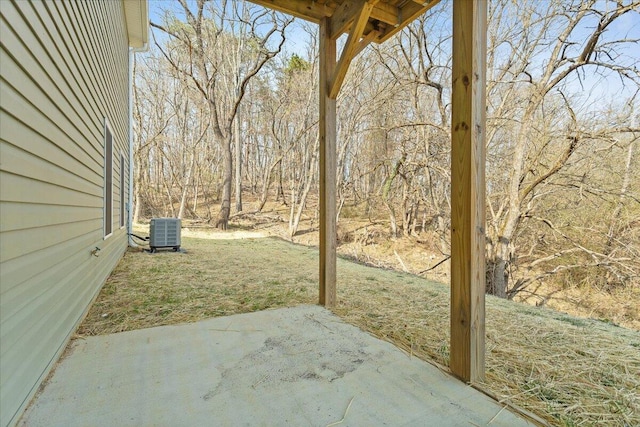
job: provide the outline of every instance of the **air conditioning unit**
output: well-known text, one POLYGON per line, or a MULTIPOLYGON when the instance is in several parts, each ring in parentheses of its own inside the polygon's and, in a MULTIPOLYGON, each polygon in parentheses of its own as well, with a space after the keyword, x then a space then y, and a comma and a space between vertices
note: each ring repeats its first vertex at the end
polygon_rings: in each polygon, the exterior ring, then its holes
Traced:
POLYGON ((155 252, 157 248, 171 248, 175 251, 179 250, 181 243, 181 220, 176 218, 153 218, 150 222, 150 232, 149 243, 151 252, 155 252))

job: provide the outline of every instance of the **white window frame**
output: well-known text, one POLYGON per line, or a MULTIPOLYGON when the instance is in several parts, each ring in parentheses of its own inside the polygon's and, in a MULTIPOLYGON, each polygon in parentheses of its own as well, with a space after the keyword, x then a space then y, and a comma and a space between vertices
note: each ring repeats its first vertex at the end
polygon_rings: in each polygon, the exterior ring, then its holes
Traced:
POLYGON ((126 178, 127 174, 125 174, 126 166, 126 161, 123 150, 120 153, 120 190, 119 188, 120 204, 119 218, 120 230, 126 227, 127 214, 126 209, 126 205, 127 201, 126 196, 126 178))
POLYGON ((103 161, 104 165, 103 172, 104 173, 103 180, 103 239, 105 240, 113 234, 113 144, 114 135, 113 134, 112 129, 106 116, 104 119, 104 140, 103 161), (110 137, 110 147, 108 147, 108 134, 110 137), (111 221, 109 229, 107 228, 108 222, 106 221, 111 221), (108 173, 111 179, 108 183, 108 173), (107 169, 110 163, 110 171, 107 169), (110 159, 108 158, 108 154, 110 154, 110 159), (110 213, 106 211, 110 209, 110 213), (110 190, 108 188, 110 183, 110 190))

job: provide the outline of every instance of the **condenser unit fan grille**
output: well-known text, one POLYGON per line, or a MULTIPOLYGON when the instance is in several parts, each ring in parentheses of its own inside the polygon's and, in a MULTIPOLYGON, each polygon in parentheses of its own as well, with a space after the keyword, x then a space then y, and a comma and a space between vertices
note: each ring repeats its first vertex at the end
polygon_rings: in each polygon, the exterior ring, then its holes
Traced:
POLYGON ((180 248, 181 242, 181 220, 176 218, 152 218, 150 224, 150 238, 149 243, 152 253, 157 248, 172 248, 176 251, 180 248))

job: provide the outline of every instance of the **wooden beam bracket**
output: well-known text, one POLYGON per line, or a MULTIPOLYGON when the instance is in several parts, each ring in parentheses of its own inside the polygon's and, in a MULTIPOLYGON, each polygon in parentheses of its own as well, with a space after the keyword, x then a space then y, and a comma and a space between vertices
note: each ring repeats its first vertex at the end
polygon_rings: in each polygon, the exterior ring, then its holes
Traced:
POLYGON ((330 37, 332 40, 336 40, 344 33, 348 31, 348 30, 362 6, 362 1, 344 1, 334 12, 330 19, 331 23, 330 37))
MULTIPOLYGON (((330 78, 329 95, 330 99, 336 99, 348 70, 350 64, 358 51, 359 45, 370 16, 373 9, 378 0, 361 0, 348 3, 353 4, 357 4, 358 8, 356 12, 355 19, 351 27, 347 41, 344 47, 338 63, 330 78)), ((333 20, 331 26, 333 27, 333 20)))
POLYGON ((381 34, 379 31, 373 30, 374 31, 370 31, 367 35, 362 38, 358 44, 355 49, 354 56, 354 58, 372 42, 381 34))

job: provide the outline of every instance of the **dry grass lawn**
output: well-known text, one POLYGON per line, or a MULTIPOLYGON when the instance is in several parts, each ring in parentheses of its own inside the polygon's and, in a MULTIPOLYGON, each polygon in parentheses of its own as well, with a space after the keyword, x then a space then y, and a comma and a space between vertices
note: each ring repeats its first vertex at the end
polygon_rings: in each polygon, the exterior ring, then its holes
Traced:
MULTIPOLYGON (((487 297, 487 379, 483 387, 503 401, 531 411, 554 425, 640 426, 640 333, 598 321, 578 318, 549 310, 487 297)), ((185 253, 149 253, 129 251, 112 274, 79 330, 78 335, 97 335, 163 325, 195 321, 212 317, 317 302, 317 249, 296 245, 274 238, 235 240, 218 240, 182 237, 185 253)), ((345 259, 338 259, 338 305, 334 311, 345 320, 397 345, 413 355, 447 366, 449 355, 449 294, 447 286, 431 282, 413 275, 364 266, 345 259)))

